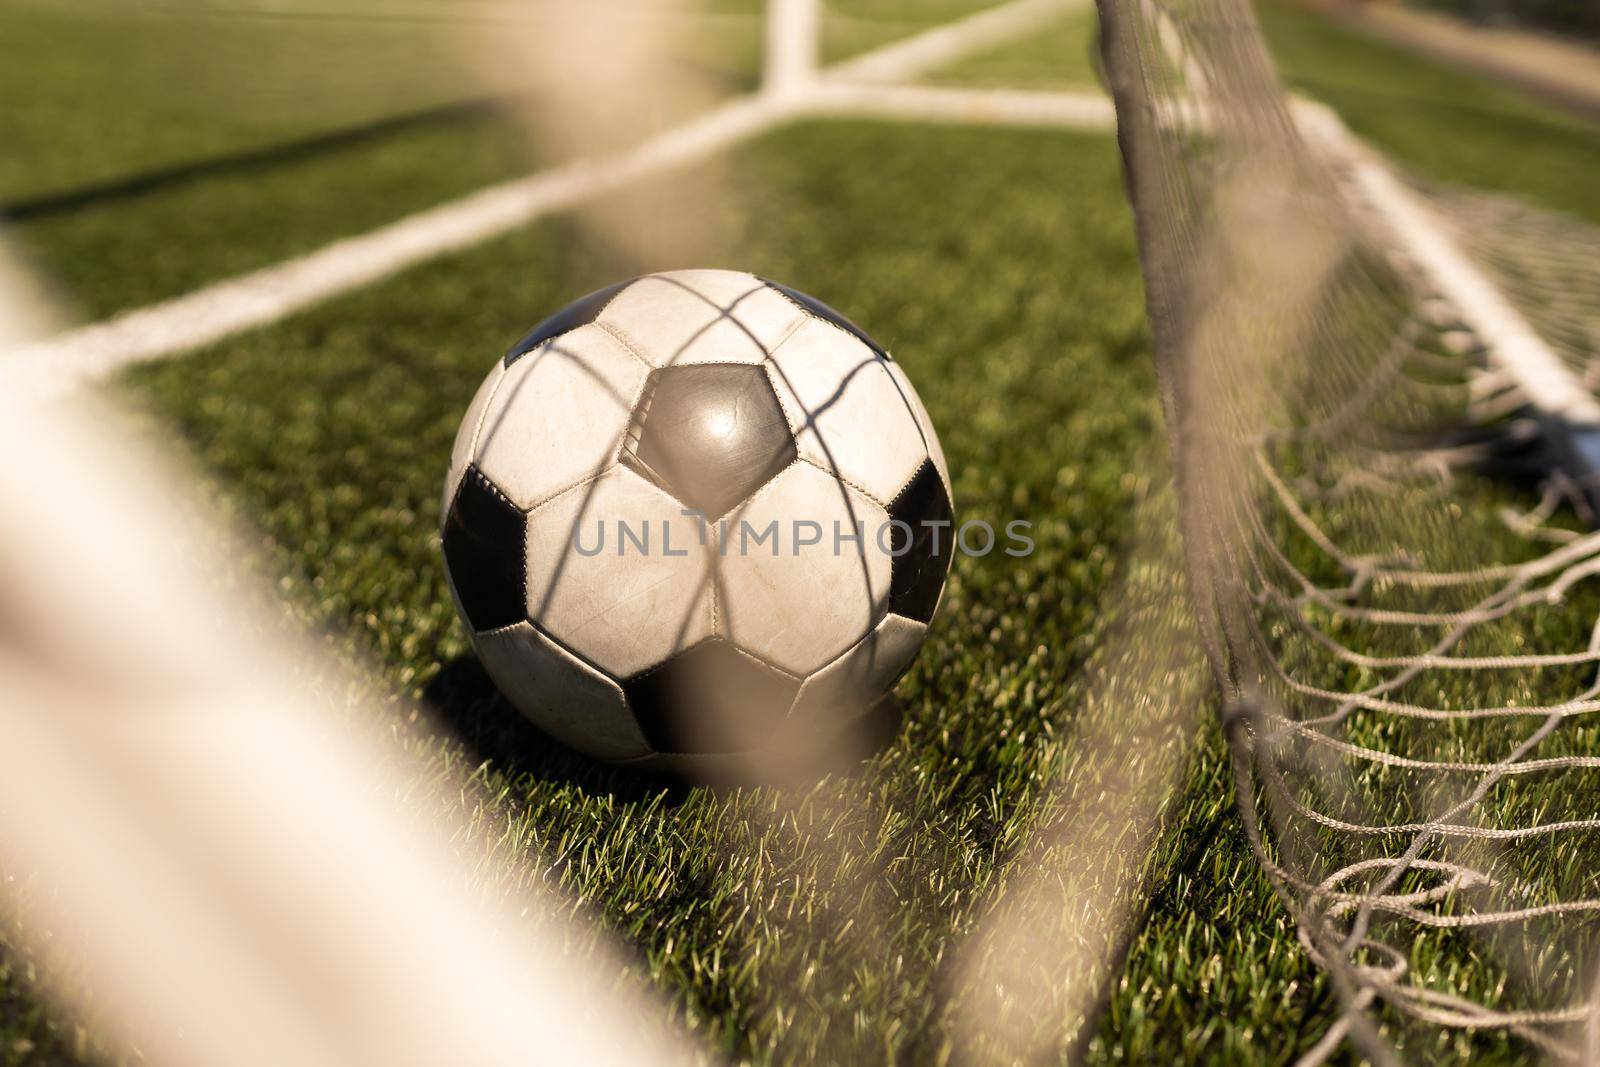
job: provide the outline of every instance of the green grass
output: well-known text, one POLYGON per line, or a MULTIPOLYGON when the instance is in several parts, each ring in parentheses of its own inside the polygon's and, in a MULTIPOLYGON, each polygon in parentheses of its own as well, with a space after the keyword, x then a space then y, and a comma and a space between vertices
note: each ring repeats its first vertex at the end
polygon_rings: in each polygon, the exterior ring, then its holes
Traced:
POLYGON ((1041 550, 1033 560, 965 560, 957 569, 937 632, 904 688, 906 726, 859 779, 830 779, 812 789, 810 803, 774 789, 672 792, 556 754, 511 720, 474 663, 445 594, 435 540, 437 488, 461 408, 502 345, 549 308, 615 275, 659 264, 621 262, 560 219, 192 358, 138 372, 131 383, 191 444, 237 508, 260 524, 288 593, 312 623, 337 627, 397 687, 435 705, 491 762, 493 788, 507 788, 563 883, 635 944, 646 966, 708 1040, 734 1054, 788 1060, 936 1050, 943 1042, 938 965, 1020 838, 1042 777, 1069 756, 1076 676, 1093 648, 1133 503, 1146 492, 1156 413, 1130 222, 1119 192, 1116 151, 1106 138, 844 125, 795 128, 735 154, 730 181, 749 206, 712 260, 774 275, 845 305, 898 353, 942 428, 963 517, 1036 516, 1041 550), (831 849, 794 849, 779 814, 794 807, 804 835, 826 832, 831 849), (928 194, 911 203, 900 192, 916 181, 928 194))
MULTIPOLYGON (((29 61, 0 64, 0 141, 12 146, 0 161, 0 217, 14 209, 6 232, 71 309, 90 319, 189 291, 208 281, 261 267, 526 172, 549 157, 514 95, 489 108, 483 101, 517 89, 513 76, 482 77, 469 61, 480 20, 379 17, 381 6, 349 0, 317 16, 225 15, 196 8, 147 8, 93 2, 65 5, 14 0, 0 5, 0 39, 29 61), (78 193, 82 202, 48 203, 78 193)), ((689 22, 680 59, 700 69, 713 92, 725 95, 755 87, 760 23, 752 10, 689 22)), ((664 112, 661 124, 683 116, 664 112)))
MULTIPOLYGON (((1156 850, 1173 862, 1154 862, 1147 919, 1135 937, 1095 1046, 1130 1061, 1226 1056, 1289 1062, 1324 1030, 1336 1006, 1326 980, 1295 946, 1292 925, 1260 875, 1232 807, 1231 786, 1214 734, 1202 749, 1168 834, 1156 850)), ((1290 83, 1333 104, 1356 130, 1426 179, 1514 193, 1536 204, 1600 219, 1600 198, 1591 179, 1600 141, 1596 129, 1483 80, 1379 44, 1297 7, 1268 1, 1260 10, 1274 53, 1290 83)), ((1396 501, 1376 499, 1318 513, 1351 542, 1375 532, 1428 552, 1435 565, 1526 557, 1530 547, 1499 528, 1493 517, 1502 505, 1531 503, 1517 487, 1468 482, 1442 524, 1437 502, 1401 518, 1396 501)), ((1431 932, 1410 941, 1412 969, 1435 987, 1498 1005, 1526 993, 1472 937, 1431 932)), ((1494 1031, 1473 1033, 1406 1026, 1386 1015, 1387 1035, 1411 1058, 1427 1061, 1520 1062, 1528 1050, 1494 1031)), ((1528 702, 1575 689, 1570 673, 1509 677, 1459 676, 1453 690, 1416 691, 1423 702, 1528 702)), ((1593 604, 1589 600, 1541 613, 1527 626, 1493 629, 1480 637, 1481 649, 1582 647, 1593 604)), ((1354 723, 1349 739, 1396 751, 1452 751, 1469 760, 1504 750, 1505 732, 1482 730, 1448 738, 1420 731, 1398 734, 1370 721, 1354 723)), ((1567 899, 1594 891, 1582 843, 1558 851, 1502 858, 1502 869, 1567 899)), ((1533 786, 1502 788, 1488 806, 1508 825, 1557 818, 1574 807, 1585 812, 1592 794, 1569 775, 1558 794, 1533 786)), ((1362 782, 1375 810, 1397 816, 1394 776, 1375 775, 1362 782)), ((1570 729, 1540 752, 1593 752, 1593 732, 1570 729)), ((1373 682, 1374 678, 1322 677, 1340 689, 1373 682)), ((1308 567, 1318 553, 1286 537, 1308 567)))
POLYGON ((6 0, 0 7, 6 62, 0 62, 0 94, 8 103, 0 113, 0 137, 9 147, 0 161, 0 199, 23 199, 207 158, 221 156, 471 96, 475 88, 462 75, 451 45, 428 26, 406 20, 362 18, 359 0, 329 6, 326 17, 274 18, 262 13, 227 15, 195 5, 126 5, 97 2, 52 3, 45 0, 6 0))
POLYGON ((1000 0, 824 0, 822 54, 823 62, 834 62, 889 43, 897 39, 942 23, 947 23, 997 4, 1000 0))
MULTIPOLYGON (((3 0, 0 11, 0 144, 0 203, 22 201, 206 160, 221 159, 399 115, 524 88, 508 42, 537 32, 505 5, 463 2, 457 10, 410 9, 376 0, 336 0, 307 10, 183 3, 131 6, 109 0, 3 0)), ((663 13, 676 26, 675 57, 685 67, 731 89, 753 89, 760 72, 762 0, 692 0, 663 13)), ((824 6, 822 58, 835 61, 981 9, 996 0, 830 0, 824 6)))
MULTIPOLYGON (((956 1049, 991 1059, 1035 1039, 1099 1062, 1290 1061, 1318 1039, 1335 1016, 1327 980, 1307 961, 1244 840, 1184 609, 1139 275, 1115 148, 1107 137, 839 123, 789 128, 640 195, 707 233, 694 258, 775 275, 844 308, 889 345, 910 372, 942 433, 963 518, 1031 517, 1041 529, 1035 558, 960 560, 928 648, 900 689, 905 723, 861 773, 794 788, 694 789, 607 770, 552 749, 495 697, 451 611, 436 550, 437 492, 460 411, 498 351, 550 308, 616 276, 682 262, 634 262, 571 217, 560 217, 197 355, 135 372, 122 385, 183 436, 227 506, 261 531, 260 568, 277 577, 296 614, 343 654, 375 665, 403 722, 410 699, 432 708, 452 734, 410 740, 439 764, 474 767, 507 804, 481 830, 527 841, 568 892, 633 947, 635 963, 711 1046, 761 1062, 931 1061, 956 1049), (1086 853, 1097 861, 1065 872, 1065 904, 1028 921, 1047 945, 1095 920, 1119 885, 1133 923, 1089 965, 1000 1013, 1008 1026, 978 1037, 960 1025, 997 958, 972 939, 990 923, 1028 913, 1029 874, 1086 853), (1147 840, 1118 820, 1084 816, 1133 781, 1174 781, 1147 840), (693 183, 714 174, 730 184, 711 217, 693 183)), ((502 120, 483 116, 423 124, 235 175, 222 174, 24 224, 19 235, 79 307, 98 315, 270 261, 514 172, 531 158, 502 120)), ((1406 57, 1302 13, 1274 6, 1263 13, 1286 72, 1425 177, 1503 188, 1594 218, 1600 207, 1579 179, 1593 131, 1470 77, 1406 57)), ((1035 40, 957 65, 940 78, 985 84, 1090 85, 1086 23, 1075 18, 1035 40)), ((0 955, 0 1064, 82 1059, 87 1039, 37 1007, 23 961, 0 955)), ((918 7, 861 1, 829 15, 832 57, 977 5, 918 7)), ((1494 977, 1459 940, 1426 938, 1412 962, 1444 983, 1482 994, 1494 977)), ((271 143, 305 126, 253 139, 143 144, 132 129, 117 168, 271 143)), ((1411 1052, 1441 1058, 1471 1051, 1504 1061, 1519 1051, 1494 1039, 1400 1031, 1411 1052)), ((1484 514, 1505 496, 1473 497, 1484 514)))
POLYGON ((533 149, 512 118, 494 111, 449 115, 308 154, 263 162, 240 171, 207 174, 126 197, 117 197, 14 223, 7 231, 49 283, 82 318, 89 320, 187 292, 213 280, 269 265, 493 183, 518 176, 531 168, 533 149))
MULTIPOLYGON (((0 63, 0 93, 12 103, 0 112, 0 140, 13 148, 0 159, 0 204, 21 205, 86 191, 85 202, 36 210, 12 219, 6 232, 77 315, 90 319, 183 293, 212 280, 255 269, 530 170, 546 156, 515 105, 456 113, 448 107, 506 89, 507 78, 486 79, 469 63, 479 25, 473 18, 407 19, 377 17, 379 9, 349 0, 318 17, 225 16, 184 8, 135 8, 92 2, 64 6, 14 0, 0 5, 0 36, 28 62, 0 63), (115 189, 120 182, 193 167, 147 188, 115 189), (184 56, 181 78, 163 57, 184 56)), ((681 56, 723 95, 755 88, 759 63, 760 5, 749 0, 727 0, 687 17, 681 56)), ((978 0, 840 0, 825 9, 824 57, 835 61, 986 6, 978 0)))
POLYGON ((1600 223, 1600 196, 1596 192, 1595 174, 1600 172, 1600 127, 1476 74, 1458 69, 1379 40, 1287 0, 1260 0, 1257 12, 1284 82, 1335 107, 1351 128, 1418 176, 1434 182, 1508 193, 1600 223))
POLYGON ((930 80, 943 83, 1039 89, 1082 89, 1099 87, 1097 19, 1092 6, 1086 6, 1069 14, 1040 32, 991 51, 961 60, 936 72, 930 80))

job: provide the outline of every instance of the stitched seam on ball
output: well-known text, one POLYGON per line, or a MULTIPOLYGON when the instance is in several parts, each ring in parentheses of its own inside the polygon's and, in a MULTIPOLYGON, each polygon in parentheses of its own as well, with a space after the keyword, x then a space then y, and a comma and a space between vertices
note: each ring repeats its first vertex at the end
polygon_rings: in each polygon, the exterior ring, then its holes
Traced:
POLYGON ((695 366, 725 364, 732 365, 757 365, 722 359, 694 360, 682 360, 676 357, 658 367, 650 362, 642 353, 642 346, 619 328, 607 323, 601 323, 600 326, 623 344, 638 358, 653 370, 663 370, 683 366, 695 366))
POLYGON ((535 632, 553 645, 557 650, 593 672, 599 677, 614 684, 618 689, 617 696, 625 703, 625 695, 620 692, 620 680, 610 671, 594 660, 574 648, 553 631, 530 617, 526 620, 535 632))
POLYGON ((628 450, 629 440, 636 425, 641 420, 640 406, 650 391, 652 377, 655 372, 652 367, 642 378, 637 389, 628 406, 628 419, 612 451, 611 465, 618 465, 628 450))
POLYGON ((839 665, 847 658, 852 655, 877 633, 883 619, 879 619, 859 638, 833 658, 813 672, 811 677, 819 676, 839 665))
MULTIPOLYGON (((710 561, 711 572, 709 578, 710 614, 710 631, 713 636, 718 636, 718 608, 717 585, 715 571, 716 556, 714 554, 710 561)), ((721 548, 720 542, 718 548, 719 552, 721 548)))
POLYGON ((532 504, 526 509, 526 513, 531 517, 533 512, 563 496, 575 490, 586 486, 605 476, 617 465, 613 461, 607 463, 604 468, 583 478, 583 479, 545 497, 532 504))
MULTIPOLYGON (((900 501, 920 473, 924 464, 932 467, 936 478, 940 479, 942 487, 944 483, 930 454, 923 462, 918 464, 906 479, 895 491, 888 502, 883 504, 886 510, 891 510, 896 502, 900 501)), ((947 501, 950 496, 948 489, 946 489, 947 501)))
MULTIPOLYGON (((834 478, 859 492, 869 500, 888 511, 890 503, 880 499, 877 495, 855 481, 837 471, 827 467, 809 456, 799 455, 797 461, 805 463, 834 478)), ((911 477, 915 478, 915 472, 921 468, 920 462, 911 477)))
MULTIPOLYGON (((882 508, 887 517, 891 514, 891 505, 878 500, 876 496, 861 486, 839 474, 824 467, 807 457, 797 457, 797 462, 803 462, 819 470, 827 476, 834 478, 848 486, 855 489, 873 503, 882 508)), ((874 605, 874 611, 880 613, 886 609, 890 590, 886 587, 881 594, 874 591, 869 576, 867 592, 874 605)), ((891 573, 889 581, 892 586, 892 571, 893 559, 891 558, 891 573)), ((873 624, 874 628, 881 619, 881 615, 873 624)), ((864 558, 865 552, 864 546, 861 552, 864 558)), ((920 463, 916 470, 922 469, 920 463)), ((915 470, 911 478, 915 478, 915 470)))
POLYGON ((476 479, 480 486, 497 499, 510 507, 523 517, 522 534, 520 538, 521 576, 522 591, 521 598, 523 619, 531 622, 527 600, 528 557, 527 546, 529 528, 528 511, 517 506, 515 502, 489 479, 487 475, 475 466, 469 466, 468 474, 476 479))
POLYGON ((771 489, 784 474, 804 461, 797 451, 795 458, 774 473, 760 486, 741 502, 720 517, 718 521, 742 521, 745 510, 771 489))
POLYGON ((904 388, 896 375, 890 370, 889 377, 906 410, 922 441, 925 453, 931 458, 932 454, 932 448, 928 439, 928 433, 924 432, 921 422, 905 390, 910 387, 908 376, 904 388))
POLYGON ((499 376, 479 413, 467 455, 467 460, 469 467, 476 462, 478 455, 478 450, 484 425, 500 389, 503 385, 508 373, 507 369, 501 364, 497 363, 496 372, 499 376))
POLYGON ((476 632, 477 636, 484 637, 496 636, 508 633, 516 628, 525 624, 531 625, 531 620, 525 619, 520 619, 514 622, 489 629, 476 632))
MULTIPOLYGON (((520 594, 522 614, 532 626, 532 607, 529 596, 529 581, 530 565, 528 544, 531 536, 531 518, 526 512, 523 519, 520 539, 521 555, 521 589, 520 594)), ((547 586, 545 594, 548 598, 549 587, 547 586)))
POLYGON ((792 323, 788 326, 783 334, 773 345, 766 355, 766 359, 772 360, 791 338, 796 335, 809 319, 814 318, 801 307, 802 314, 794 319, 792 323))
POLYGON ((477 480, 481 487, 489 492, 500 501, 508 505, 516 511, 526 514, 525 510, 517 506, 513 500, 489 479, 487 475, 479 468, 474 465, 469 465, 468 470, 469 475, 477 480))
POLYGON ((728 644, 737 654, 746 658, 763 667, 775 672, 792 681, 803 682, 805 676, 791 672, 742 647, 736 643, 730 640, 728 644))
POLYGON ((850 330, 815 312, 785 292, 770 280, 762 279, 767 288, 774 292, 800 310, 805 317, 823 323, 846 336, 852 341, 868 349, 876 362, 894 362, 885 347, 879 352, 875 342, 869 344, 850 330))
POLYGON ((764 281, 768 288, 802 312, 808 318, 824 321, 810 309, 775 284, 764 281))
POLYGON ((726 306, 676 276, 680 271, 655 273, 644 277, 674 287, 692 296, 706 306, 718 312, 718 316, 705 326, 691 339, 689 344, 724 319, 734 322, 765 355, 770 355, 765 345, 755 338, 754 332, 737 319, 732 313, 745 300, 764 291, 769 291, 774 288, 767 280, 746 272, 722 272, 741 275, 754 283, 752 287, 739 294, 726 306))
POLYGON ((619 328, 609 323, 596 319, 593 323, 597 328, 611 336, 621 344, 624 348, 650 370, 658 369, 645 356, 637 342, 619 328))
MULTIPOLYGON (((785 401, 783 391, 793 392, 786 375, 782 373, 782 368, 773 363, 770 356, 763 363, 772 365, 762 367, 767 376, 769 384, 785 417, 786 423, 798 450, 798 439, 793 412, 785 401)), ((798 395, 794 399, 799 402, 798 395)))
MULTIPOLYGON (((798 455, 801 450, 801 439, 806 432, 810 432, 820 441, 821 437, 816 418, 806 411, 806 418, 801 424, 801 429, 796 431, 794 414, 782 395, 785 390, 795 394, 793 386, 788 383, 787 377, 779 366, 774 362, 771 367, 783 378, 781 383, 773 377, 772 371, 768 372, 769 382, 772 386, 774 394, 790 425, 791 434, 794 438, 798 455)), ((799 455, 824 472, 836 477, 857 489, 874 502, 886 508, 888 504, 863 486, 807 457, 799 455)), ((907 407, 907 412, 922 442, 926 459, 932 460, 931 449, 914 412, 907 407)), ((891 372, 890 378, 905 405, 906 400, 891 372)), ((794 399, 799 403, 797 392, 794 399)))
POLYGON ((626 696, 621 687, 621 679, 593 659, 577 650, 547 627, 530 618, 529 623, 535 632, 549 642, 561 653, 591 671, 599 678, 611 684, 615 696, 624 709, 627 709, 626 696))
POLYGON ((628 681, 633 682, 646 678, 658 673, 667 667, 672 662, 708 642, 722 640, 714 636, 706 637, 670 654, 666 658, 643 670, 626 676, 628 681))

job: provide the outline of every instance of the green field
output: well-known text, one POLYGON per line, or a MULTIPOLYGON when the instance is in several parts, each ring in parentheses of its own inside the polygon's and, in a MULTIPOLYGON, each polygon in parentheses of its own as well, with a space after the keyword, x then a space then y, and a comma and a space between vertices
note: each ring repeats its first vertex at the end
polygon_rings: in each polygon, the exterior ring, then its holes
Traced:
POLYGON ((958 61, 933 73, 928 80, 938 83, 1044 89, 1075 89, 1094 88, 1099 85, 1097 20, 1092 7, 1086 6, 1037 33, 1012 44, 958 61))
MULTIPOLYGON (((27 55, 27 62, 0 63, 0 144, 0 219, 71 309, 89 320, 194 289, 202 283, 264 266, 525 172, 552 157, 531 129, 515 74, 483 74, 472 61, 472 49, 499 8, 489 4, 480 17, 378 18, 385 0, 341 0, 318 15, 225 17, 202 6, 132 7, 89 0, 63 6, 36 0, 10 0, 0 7, 6 54, 27 55), (196 57, 179 71, 161 58, 173 54, 196 57), (131 66, 100 61, 114 51, 131 59, 131 66)), ((759 75, 760 0, 720 0, 682 9, 675 56, 708 93, 724 96, 754 88, 759 75)), ((985 7, 981 0, 852 0, 828 5, 822 58, 835 61, 985 7)), ((683 116, 667 111, 657 124, 683 116)))
MULTIPOLYGON (((1094 1062, 1291 1061, 1325 1034, 1337 1006, 1247 846, 1182 595, 1167 463, 1133 230, 1114 140, 1102 135, 829 121, 782 128, 715 161, 618 198, 679 212, 703 237, 693 251, 704 263, 757 271, 818 295, 868 326, 909 372, 941 433, 962 518, 1035 521, 1039 552, 1029 560, 959 558, 928 646, 898 691, 904 719, 882 751, 856 771, 804 786, 716 789, 609 770, 555 748, 508 711, 475 661, 446 594, 436 535, 439 486, 461 410, 504 345, 550 309, 615 277, 685 264, 632 260, 575 216, 556 217, 206 351, 130 373, 114 386, 171 427, 209 476, 224 507, 261 532, 258 567, 275 576, 297 616, 384 680, 402 726, 413 700, 447 727, 446 740, 417 729, 412 744, 440 765, 475 767, 506 808, 497 814, 576 901, 631 947, 633 961, 707 1045, 752 1062, 925 1062, 1006 1057, 1031 1040, 1094 1062), (976 1037, 962 1015, 992 965, 980 934, 1026 907, 1028 876, 1071 854, 1098 860, 1070 873, 1063 911, 1036 920, 1044 940, 1126 908, 1089 967, 1058 975, 1003 1013, 1011 1031, 976 1037), (1158 790, 1145 834, 1116 819, 1082 817, 1133 781, 1158 790)), ((19 220, 11 231, 69 302, 94 317, 273 261, 521 171, 537 156, 501 111, 439 113, 323 147, 19 220)), ((1262 15, 1288 81, 1339 106, 1353 126, 1427 179, 1518 192, 1535 202, 1600 219, 1590 183, 1600 132, 1506 92, 1273 3, 1262 15), (1515 143, 1516 166, 1493 165, 1515 143)), ((74 103, 77 138, 46 166, 0 170, 0 190, 15 201, 326 132, 320 125, 128 137, 105 161, 88 149, 98 118, 74 103)), ((941 72, 937 81, 1038 86, 1091 86, 1091 20, 1077 15, 1053 31, 941 72)), ((0 1064, 43 1064, 81 1059, 89 1041, 36 1006, 22 958, 0 955, 0 1064)), ((975 8, 968 0, 857 2, 834 9, 827 53, 841 56, 975 8)), ((706 45, 734 91, 750 84, 756 36, 749 3, 729 0, 718 8, 732 27, 706 45)), ((1514 1057, 1520 1050, 1497 1037, 1408 1032, 1408 1055, 1514 1057)), ((42 47, 37 63, 75 87, 69 59, 42 47)), ((60 95, 29 121, 39 131, 63 122, 60 95)), ((1424 948, 1445 981, 1460 948, 1424 948)), ((328 130, 380 117, 355 105, 328 130)), ((450 98, 425 84, 411 110, 450 98)), ((58 17, 23 4, 26 27, 58 17)))
POLYGON ((1334 106, 1356 133, 1378 145, 1417 177, 1439 183, 1513 194, 1539 205, 1600 223, 1600 198, 1595 191, 1594 175, 1600 167, 1600 138, 1595 125, 1519 92, 1371 37, 1280 0, 1269 0, 1259 6, 1263 27, 1285 83, 1334 106))

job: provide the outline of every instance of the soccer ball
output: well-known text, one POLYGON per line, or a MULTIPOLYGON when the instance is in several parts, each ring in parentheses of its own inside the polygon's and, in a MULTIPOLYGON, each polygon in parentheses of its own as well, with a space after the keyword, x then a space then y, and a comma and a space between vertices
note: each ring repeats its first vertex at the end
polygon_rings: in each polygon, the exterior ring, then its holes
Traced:
POLYGON ((918 652, 940 599, 955 540, 948 472, 933 426, 901 367, 859 327, 810 296, 745 273, 695 269, 644 276, 585 295, 539 324, 493 368, 470 405, 456 440, 443 500, 442 548, 453 596, 483 665, 508 700, 548 734, 600 760, 679 766, 824 736, 857 718, 894 685, 918 652))

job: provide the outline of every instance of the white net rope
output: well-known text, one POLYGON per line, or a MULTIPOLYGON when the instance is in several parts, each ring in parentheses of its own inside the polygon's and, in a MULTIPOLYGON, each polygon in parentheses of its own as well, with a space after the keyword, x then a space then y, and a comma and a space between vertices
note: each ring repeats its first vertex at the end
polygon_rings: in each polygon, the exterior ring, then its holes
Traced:
MULTIPOLYGON (((1375 1061, 1502 1048, 1593 1061, 1600 1027, 1592 997, 1600 951, 1600 695, 1600 534, 1589 532, 1590 500, 1563 464, 1584 432, 1533 411, 1519 380, 1409 255, 1384 213, 1364 198, 1346 163, 1304 141, 1243 0, 1102 0, 1105 54, 1140 232, 1196 605, 1219 681, 1245 829, 1315 961, 1327 970, 1345 1011, 1307 1058, 1321 1061, 1348 1039, 1375 1061)), ((1419 189, 1450 236, 1585 387, 1600 386, 1600 231, 1500 197, 1419 189)))
POLYGON ((1486 270, 1590 391, 1600 391, 1600 230, 1567 215, 1541 210, 1507 197, 1462 190, 1431 190, 1430 197, 1458 243, 1486 270))

